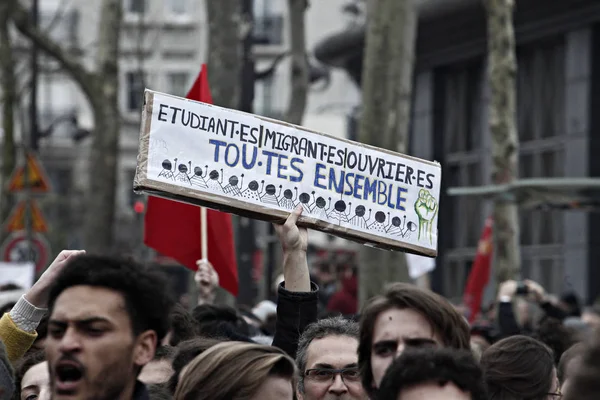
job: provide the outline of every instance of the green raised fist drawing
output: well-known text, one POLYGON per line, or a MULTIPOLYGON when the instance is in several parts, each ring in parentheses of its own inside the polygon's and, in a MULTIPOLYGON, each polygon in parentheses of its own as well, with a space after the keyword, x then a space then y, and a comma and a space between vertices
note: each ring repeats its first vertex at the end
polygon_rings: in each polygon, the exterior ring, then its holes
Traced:
POLYGON ((438 205, 437 200, 433 197, 429 191, 425 189, 421 189, 419 192, 419 196, 414 205, 416 213, 419 219, 419 231, 418 236, 419 240, 423 237, 427 237, 432 245, 433 243, 433 223, 438 211, 438 205))

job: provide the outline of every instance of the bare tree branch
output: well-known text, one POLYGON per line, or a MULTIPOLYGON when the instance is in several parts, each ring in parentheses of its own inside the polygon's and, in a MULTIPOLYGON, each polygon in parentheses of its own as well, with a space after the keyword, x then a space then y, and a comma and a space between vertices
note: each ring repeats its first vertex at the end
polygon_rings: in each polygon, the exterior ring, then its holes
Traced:
POLYGON ((81 62, 72 56, 56 43, 33 26, 30 19, 28 10, 21 5, 18 0, 9 0, 9 15, 11 15, 13 21, 20 32, 38 45, 46 53, 57 60, 79 85, 90 101, 93 101, 96 88, 97 77, 94 73, 88 72, 81 62))

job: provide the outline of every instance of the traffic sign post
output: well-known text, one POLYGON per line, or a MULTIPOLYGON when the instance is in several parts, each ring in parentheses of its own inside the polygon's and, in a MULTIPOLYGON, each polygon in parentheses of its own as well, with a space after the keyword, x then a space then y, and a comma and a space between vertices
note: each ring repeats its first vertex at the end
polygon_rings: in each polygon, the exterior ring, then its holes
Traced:
POLYGON ((16 207, 12 212, 4 226, 4 230, 10 233, 22 231, 26 230, 26 218, 27 207, 29 206, 30 214, 32 218, 32 228, 34 232, 41 233, 46 233, 48 230, 47 224, 41 210, 33 198, 30 203, 23 201, 19 202, 16 207))
POLYGON ((27 189, 34 193, 46 193, 51 190, 49 181, 46 174, 39 161, 32 153, 28 153, 26 157, 26 162, 15 169, 8 183, 8 190, 12 193, 21 192, 27 189))
POLYGON ((0 247, 0 255, 4 261, 13 262, 34 262, 38 271, 42 270, 46 266, 50 253, 50 247, 46 239, 40 234, 48 232, 48 226, 41 210, 33 196, 37 194, 44 194, 50 191, 51 187, 45 171, 33 151, 26 151, 25 160, 15 168, 7 186, 8 191, 23 196, 12 211, 9 217, 3 224, 3 230, 11 234, 0 247))
POLYGON ((43 236, 39 234, 34 234, 30 244, 25 232, 17 232, 10 235, 5 241, 0 248, 0 253, 3 261, 20 263, 30 261, 35 263, 37 273, 41 272, 48 262, 51 250, 49 244, 43 236))

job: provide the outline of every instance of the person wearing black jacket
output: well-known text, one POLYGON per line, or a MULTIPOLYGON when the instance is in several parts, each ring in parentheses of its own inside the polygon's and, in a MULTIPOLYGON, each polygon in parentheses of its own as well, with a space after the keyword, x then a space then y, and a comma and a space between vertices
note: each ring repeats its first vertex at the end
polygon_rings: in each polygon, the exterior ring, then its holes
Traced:
POLYGON ((308 234, 307 229, 296 225, 298 219, 302 213, 302 207, 298 206, 290 215, 284 224, 275 226, 283 251, 283 269, 284 281, 278 286, 277 314, 276 330, 272 345, 279 347, 292 357, 296 357, 299 337, 309 324, 317 321, 318 305, 318 286, 310 280, 307 258, 308 234))

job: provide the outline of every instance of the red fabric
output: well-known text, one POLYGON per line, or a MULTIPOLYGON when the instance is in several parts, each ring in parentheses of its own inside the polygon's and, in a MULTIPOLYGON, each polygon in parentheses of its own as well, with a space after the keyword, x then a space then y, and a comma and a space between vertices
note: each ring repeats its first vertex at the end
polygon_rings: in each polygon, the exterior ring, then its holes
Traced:
MULTIPOLYGON (((149 196, 145 218, 144 243, 163 255, 172 258, 191 270, 197 270, 196 261, 202 258, 200 237, 201 233, 200 208, 196 206, 157 197, 149 196)), ((208 257, 219 275, 220 285, 234 295, 238 295, 238 275, 234 244, 232 223, 230 214, 208 209, 207 213, 208 257)), ((189 99, 212 104, 212 98, 208 83, 206 66, 204 63, 200 73, 186 97, 189 99)))
POLYGON ((469 310, 469 322, 472 323, 478 316, 480 312, 483 293, 490 279, 490 274, 493 248, 492 245, 493 222, 491 217, 486 220, 485 226, 478 244, 478 250, 468 278, 463 297, 463 302, 469 310))
POLYGON ((342 282, 342 289, 332 295, 327 305, 327 311, 339 312, 345 315, 353 315, 357 313, 358 309, 358 280, 356 276, 352 276, 344 279, 342 282))

